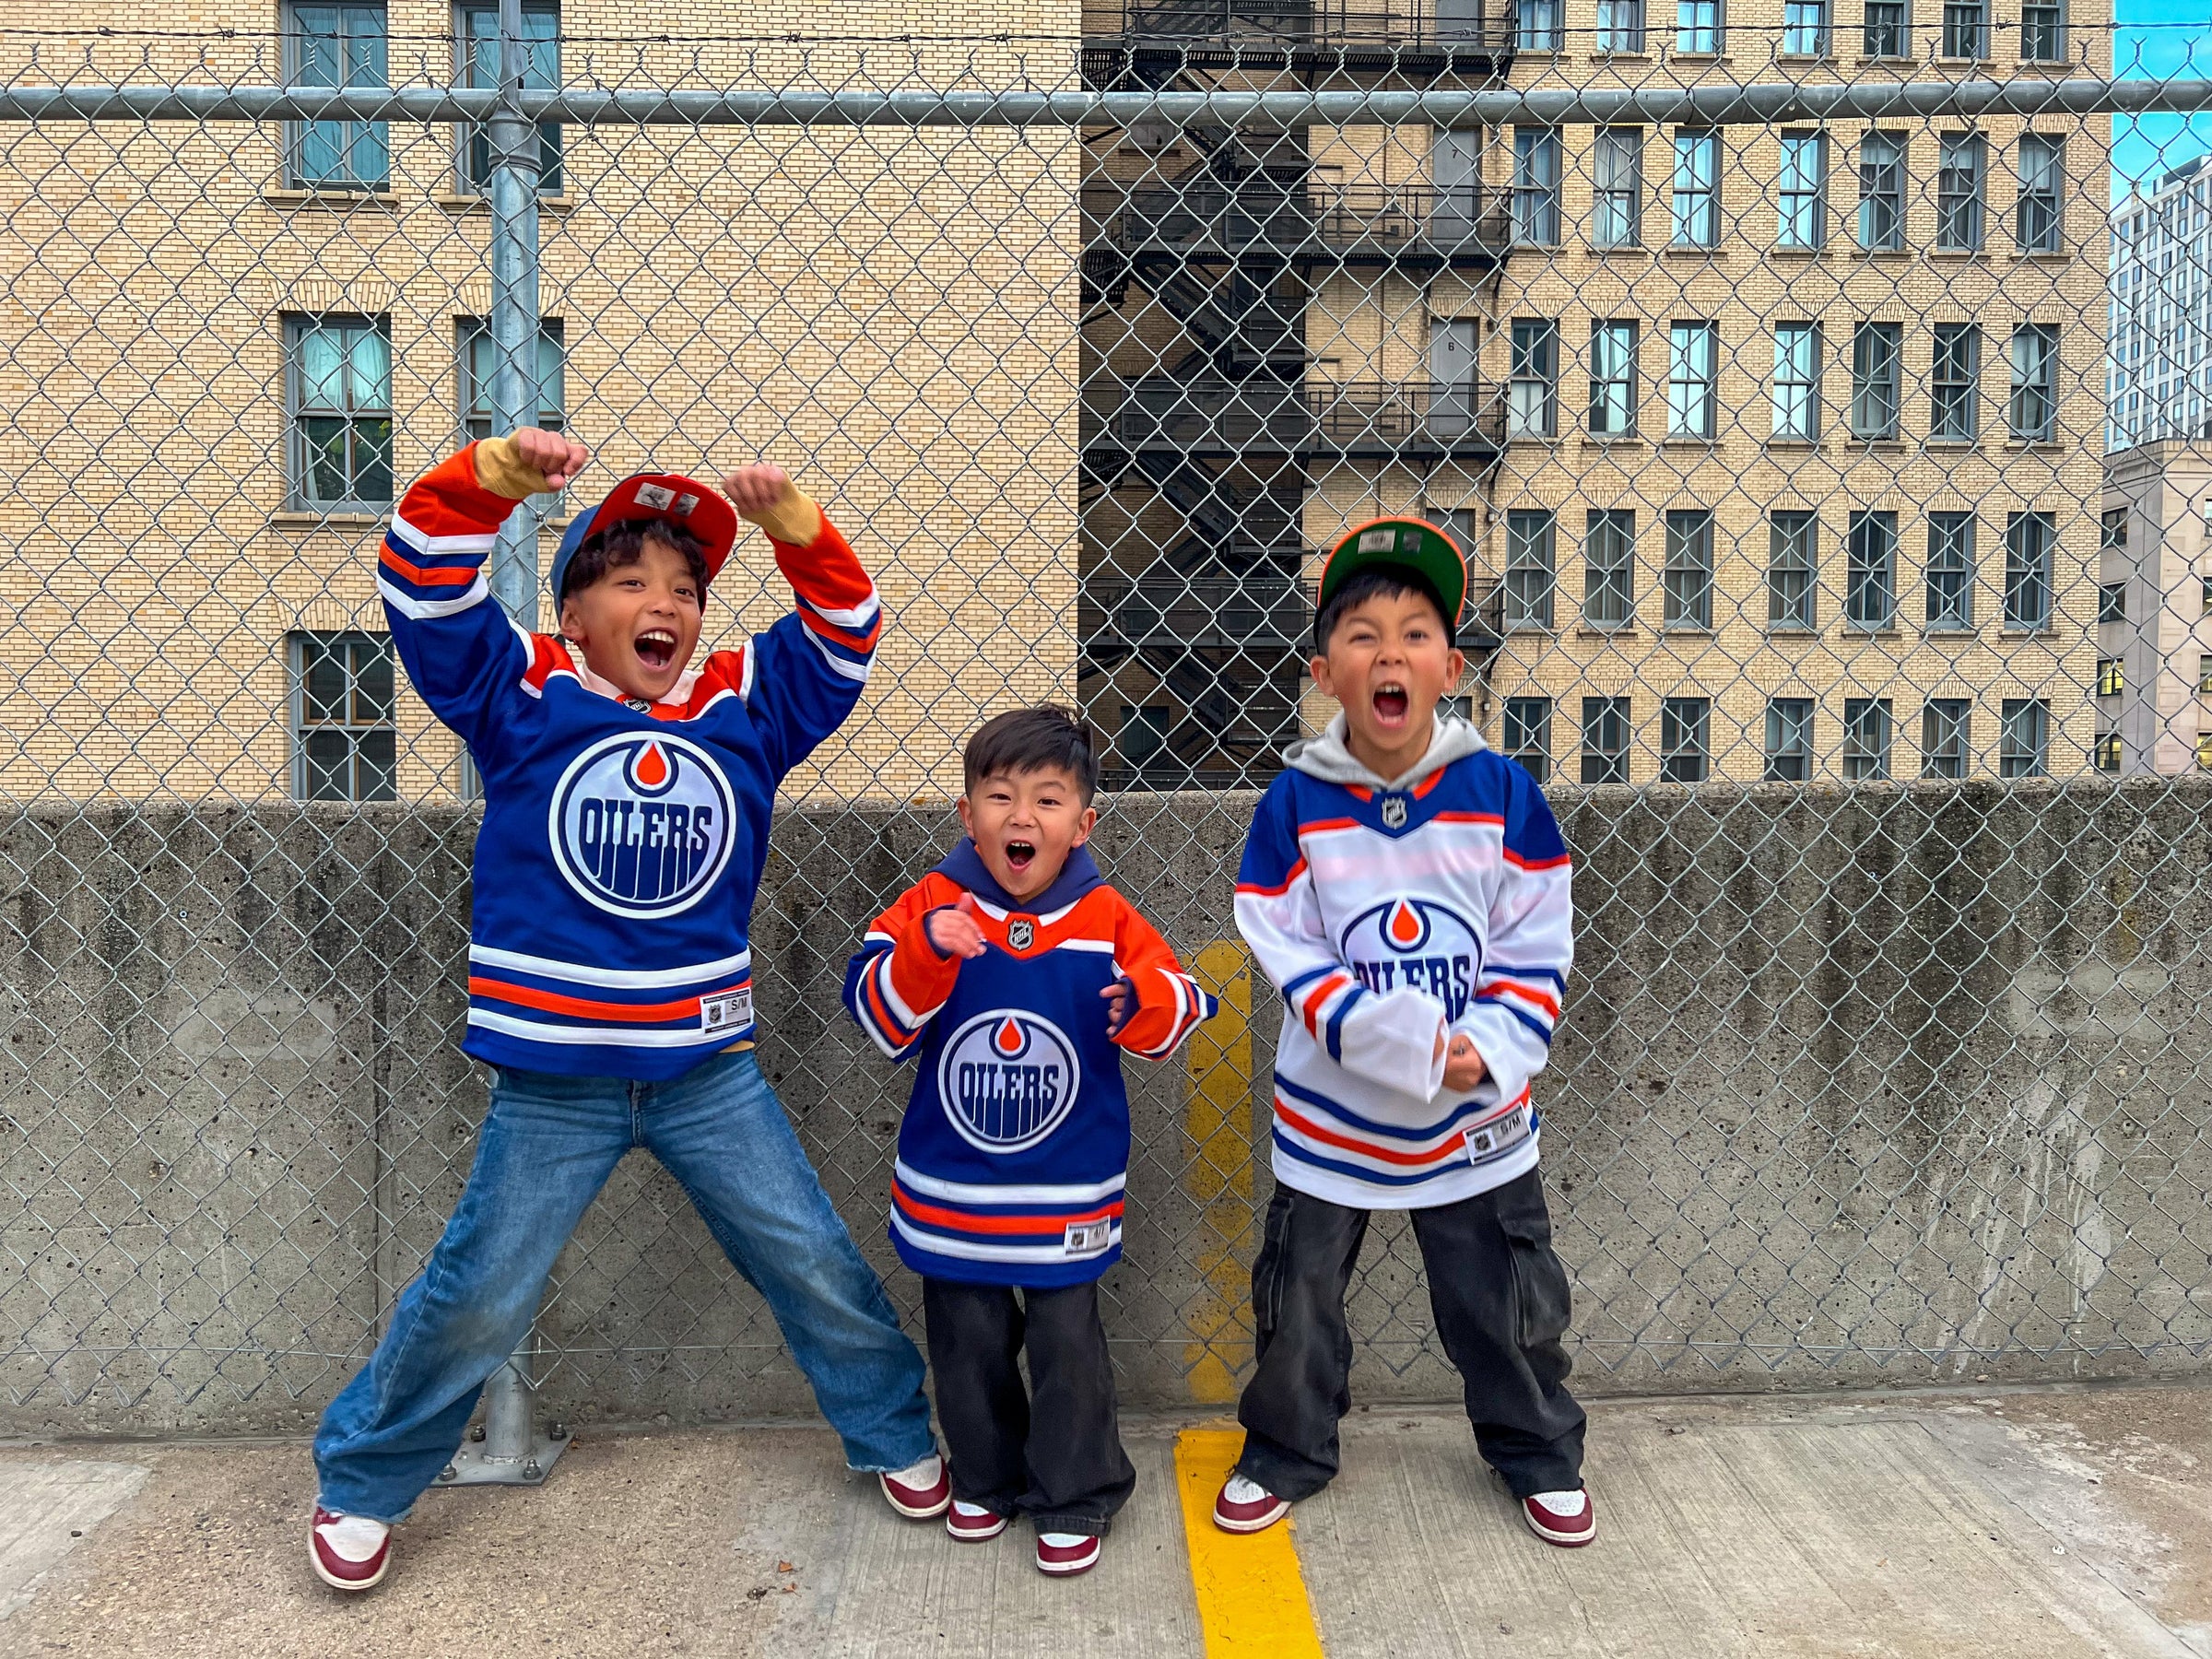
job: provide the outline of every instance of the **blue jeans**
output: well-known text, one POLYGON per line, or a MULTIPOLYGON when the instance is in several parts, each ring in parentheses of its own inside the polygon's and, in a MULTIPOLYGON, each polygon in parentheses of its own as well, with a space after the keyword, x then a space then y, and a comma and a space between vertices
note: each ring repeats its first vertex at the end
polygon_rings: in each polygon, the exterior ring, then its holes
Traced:
POLYGON ((778 1100, 750 1052, 719 1054, 671 1081, 643 1082, 499 1069, 469 1182, 423 1273, 405 1289, 377 1351, 325 1411, 313 1445, 324 1508, 388 1522, 401 1521, 458 1449, 483 1385, 528 1331, 556 1256, 624 1153, 644 1147, 677 1178, 736 1269, 762 1294, 854 1470, 902 1469, 934 1451, 921 1358, 821 1186, 778 1100))

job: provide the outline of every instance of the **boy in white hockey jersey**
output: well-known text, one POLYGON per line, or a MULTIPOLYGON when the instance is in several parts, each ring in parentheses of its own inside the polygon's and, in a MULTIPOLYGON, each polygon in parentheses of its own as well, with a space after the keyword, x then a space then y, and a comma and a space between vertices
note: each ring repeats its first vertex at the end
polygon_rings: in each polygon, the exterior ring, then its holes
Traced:
POLYGON ((1344 1300, 1372 1209, 1410 1210, 1440 1338, 1465 1382, 1465 1405, 1482 1455, 1503 1477, 1538 1536, 1567 1547, 1590 1542, 1595 1519, 1581 1474, 1585 1416, 1565 1387, 1569 1290, 1542 1192, 1531 1080, 1544 1065, 1573 951, 1570 861, 1547 801, 1524 768, 1488 749, 1471 723, 1432 713, 1465 668, 1453 641, 1466 586, 1463 556, 1445 534, 1418 520, 1382 520, 1351 532, 1332 553, 1318 590, 1313 680, 1344 707, 1322 736, 1295 745, 1256 810, 1239 876, 1238 927, 1287 1003, 1274 1079, 1273 1195, 1253 1277, 1258 1365, 1239 1403, 1245 1446, 1215 1506, 1216 1524, 1235 1533, 1263 1530, 1335 1476, 1352 1349, 1344 1300))

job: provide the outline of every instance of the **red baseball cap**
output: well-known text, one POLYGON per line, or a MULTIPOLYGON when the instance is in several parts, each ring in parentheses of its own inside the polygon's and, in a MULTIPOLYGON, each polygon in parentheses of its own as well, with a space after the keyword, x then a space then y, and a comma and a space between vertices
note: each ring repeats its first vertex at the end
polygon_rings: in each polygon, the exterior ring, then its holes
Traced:
POLYGON ((571 563, 595 527, 639 520, 656 520, 681 526, 704 543, 707 577, 710 582, 725 563, 735 545, 739 523, 735 510, 712 488, 678 474, 642 473, 622 479, 598 506, 577 514, 569 525, 551 566, 550 580, 554 598, 559 602, 571 563))

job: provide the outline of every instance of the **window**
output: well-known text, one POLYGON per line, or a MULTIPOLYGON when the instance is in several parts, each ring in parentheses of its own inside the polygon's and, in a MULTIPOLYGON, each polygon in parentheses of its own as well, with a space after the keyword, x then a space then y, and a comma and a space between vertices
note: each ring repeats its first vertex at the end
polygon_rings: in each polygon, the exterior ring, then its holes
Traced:
POLYGON ((2206 575, 2201 579, 2201 609, 2206 616, 2212 616, 2212 575, 2206 575))
POLYGON ((2030 323, 2015 329, 2010 344, 2011 390, 2007 415, 2012 437, 2025 441, 2049 441, 2053 439, 2057 384, 2057 325, 2030 323))
POLYGON ((1924 705, 1922 724, 1922 777, 1931 779, 1959 779, 1967 776, 1970 751, 1971 701, 1966 699, 1933 699, 1924 705))
POLYGON ((2097 770, 2109 772, 2120 771, 2122 764, 2122 739, 2117 732, 2099 734, 2095 740, 2092 751, 2093 763, 2097 770))
MULTIPOLYGON (((330 88, 382 88, 388 85, 386 6, 379 0, 374 4, 332 5, 294 4, 289 9, 287 41, 290 86, 330 88)), ((288 124, 290 184, 299 188, 344 191, 381 189, 389 182, 389 146, 384 122, 307 121, 288 124)))
POLYGON ((1506 755, 1524 767, 1538 785, 1549 782, 1550 770, 1552 700, 1547 697, 1517 697, 1506 699, 1503 720, 1502 747, 1506 755))
POLYGON ((2212 653, 2200 653, 2196 688, 2199 693, 2212 693, 2212 653))
POLYGON ((1818 132, 1784 132, 1781 135, 1781 166, 1778 186, 1777 247, 1816 250, 1824 241, 1825 135, 1818 132))
POLYGON ((1680 54, 1717 54, 1722 49, 1721 11, 1719 0, 1677 0, 1677 53, 1680 54))
POLYGON ((1827 56, 1830 50, 1830 30, 1828 0, 1785 0, 1783 10, 1783 32, 1781 52, 1785 55, 1827 56))
POLYGON ((388 635, 350 632, 294 632, 288 639, 293 686, 294 763, 294 796, 303 800, 366 802, 395 800, 395 696, 394 662, 388 635))
POLYGON ((2105 509, 2101 512, 2100 546, 2101 549, 2124 549, 2128 544, 2128 508, 2121 507, 2105 509))
POLYGON ((1556 246, 1560 236, 1560 135, 1557 128, 1518 127, 1514 129, 1513 223, 1512 239, 1519 245, 1556 246))
POLYGON ((1479 538, 1476 526, 1476 513, 1471 508, 1444 508, 1427 505, 1420 515, 1443 531, 1453 542, 1464 560, 1471 560, 1477 557, 1479 538))
POLYGON ((1556 52, 1560 50, 1562 0, 1517 0, 1517 49, 1522 52, 1556 52))
POLYGON ((1585 784, 1625 783, 1629 782, 1628 750, 1630 700, 1626 697, 1583 697, 1582 707, 1583 740, 1580 781, 1585 784))
POLYGON ((2196 744, 2196 763, 2200 770, 2212 771, 2212 731, 2199 732, 2196 744))
POLYGON ((1665 561, 1664 569, 1664 622, 1669 626, 1701 629, 1711 628, 1713 582, 1713 516, 1710 509, 1669 510, 1665 519, 1665 561))
POLYGON ((1767 705, 1765 726, 1765 780, 1769 782, 1806 782, 1811 773, 1813 701, 1803 698, 1771 698, 1767 705))
POLYGON ((1845 605, 1847 621, 1853 627, 1870 629, 1888 629, 1895 624, 1895 573, 1898 539, 1897 514, 1893 512, 1861 511, 1852 513, 1847 533, 1847 579, 1845 605))
POLYGON ((1941 56, 1959 59, 1981 59, 1989 56, 1988 46, 1986 0, 1946 0, 1943 9, 1941 56))
POLYGON ((1636 359, 1638 324, 1633 320, 1600 320, 1592 324, 1588 429, 1593 435, 1612 437, 1633 436, 1636 430, 1637 385, 1636 359))
POLYGON ((1896 58, 1910 56, 1908 9, 1901 0, 1865 0, 1863 54, 1869 58, 1896 58))
POLYGON ((1900 133, 1868 132, 1862 140, 1860 150, 1860 205, 1857 237, 1862 247, 1873 251, 1898 251, 1904 247, 1905 135, 1900 133))
POLYGON ((2043 699, 2006 699, 2002 701, 1999 762, 2000 776, 2009 779, 2044 776, 2047 771, 2049 703, 2043 699))
POLYGON ((1474 699, 1469 694, 1447 694, 1439 698, 1435 712, 1437 719, 1455 718, 1471 722, 1474 717, 1474 699))
MULTIPOLYGON (((502 74, 498 6, 465 5, 456 8, 456 45, 459 83, 469 88, 497 88, 502 74)), ((524 90, 555 90, 560 84, 559 7, 541 0, 524 0, 521 20, 523 62, 522 81, 524 90)), ((462 187, 477 194, 488 189, 493 167, 489 134, 486 126, 471 125, 464 129, 462 187)), ((558 196, 562 190, 562 134, 558 122, 539 123, 539 191, 558 196)))
POLYGON ((2124 581, 2100 584, 2098 622, 2101 623, 2112 622, 2125 622, 2127 614, 2126 607, 2127 583, 2124 581))
POLYGON ((1714 435, 1715 379, 1717 350, 1717 324, 1706 321, 1677 322, 1670 325, 1670 364, 1668 386, 1668 433, 1672 437, 1710 438, 1714 435))
POLYGON ((1818 437, 1818 384, 1820 348, 1820 325, 1808 323, 1778 323, 1774 329, 1774 371, 1772 390, 1772 437, 1783 441, 1813 441, 1818 437))
POLYGON ((1553 625, 1553 596, 1555 582, 1555 516, 1550 511, 1514 511, 1507 515, 1506 562, 1504 580, 1504 625, 1509 629, 1550 629, 1553 625))
POLYGON ((1593 241, 1600 248, 1636 246, 1641 241, 1641 166, 1644 130, 1640 127, 1607 126, 1596 128, 1593 241))
POLYGON ((2010 513, 2006 531, 2006 628, 2017 630, 2039 630, 2051 625, 2054 524, 2051 512, 2031 511, 2010 513))
POLYGON ((1690 783, 1704 782, 1709 772, 1710 699, 1694 697, 1668 697, 1662 702, 1660 781, 1690 783))
POLYGON ((1843 771, 1847 781, 1882 781, 1890 778, 1891 704, 1888 699, 1846 699, 1844 703, 1843 771))
POLYGON ((1771 628, 1786 629, 1810 629, 1816 626, 1816 575, 1818 565, 1818 520, 1813 512, 1801 511, 1779 511, 1772 513, 1770 522, 1769 621, 1771 628))
POLYGON ((1930 629, 1964 629, 1972 628, 1976 520, 1971 512, 1932 512, 1928 523, 1925 620, 1930 629))
POLYGON ((1156 771, 1164 760, 1172 760, 1167 744, 1172 720, 1172 708, 1164 704, 1142 705, 1129 704, 1125 705, 1118 743, 1124 763, 1141 772, 1156 771))
POLYGON ((311 510, 383 510, 393 501, 391 354, 386 319, 324 315, 286 319, 292 501, 296 507, 311 510))
POLYGON ((1717 190, 1719 135, 1709 129, 1680 129, 1675 134, 1672 194, 1672 241, 1677 246, 1712 247, 1719 243, 1717 190))
POLYGON ((1892 440, 1898 436, 1901 347, 1901 324, 1865 321, 1854 327, 1853 345, 1853 389, 1850 418, 1853 436, 1863 441, 1892 440))
MULTIPOLYGON (((456 321, 464 442, 489 437, 497 431, 494 344, 486 321, 464 316, 456 321)), ((565 406, 563 324, 556 318, 540 321, 535 355, 538 406, 535 423, 547 430, 562 430, 565 406)))
POLYGON ((1634 604, 1633 562, 1635 515, 1633 509, 1589 510, 1584 546, 1584 620, 1591 626, 1600 628, 1624 628, 1631 622, 1634 604))
POLYGON ((2028 133, 2020 137, 2017 152, 2018 171, 2015 234, 2021 253, 2060 253, 2064 178, 2063 136, 2028 133))
POLYGON ((1930 437, 1934 441, 1973 442, 1978 437, 1979 326, 1971 323, 1938 323, 1934 325, 1934 348, 1931 379, 1932 413, 1930 437))
POLYGON ((1641 53, 1644 50, 1644 21, 1643 0, 1597 0, 1597 24, 1596 49, 1598 53, 1641 53))
POLYGON ((2022 60, 2032 62, 2064 62, 2066 56, 2063 6, 2055 0, 2035 0, 2022 5, 2020 18, 2022 60))
POLYGON ((1983 184, 1985 141, 1980 133, 1943 133, 1939 138, 1936 248, 1943 251, 1973 252, 1982 249, 1983 239, 1983 184))
POLYGON ((1558 323, 1550 319, 1516 318, 1512 321, 1507 437, 1524 439, 1549 439, 1557 432, 1558 323))
POLYGON ((2097 696, 2101 697, 2121 695, 2124 688, 2124 674, 2123 658, 2100 658, 2097 666, 2097 696))

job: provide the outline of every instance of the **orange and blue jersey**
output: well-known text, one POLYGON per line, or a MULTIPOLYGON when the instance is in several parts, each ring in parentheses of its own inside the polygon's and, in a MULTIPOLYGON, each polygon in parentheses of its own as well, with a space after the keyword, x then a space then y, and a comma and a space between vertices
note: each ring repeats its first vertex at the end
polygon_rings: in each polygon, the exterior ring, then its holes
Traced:
POLYGON ((848 968, 843 997, 850 1012, 887 1055, 918 1061, 912 1093, 899 1133, 889 1236, 902 1261, 923 1276, 977 1284, 1057 1288, 1096 1279, 1119 1258, 1131 1128, 1122 1052, 1164 1060, 1217 1006, 1152 927, 1101 877, 1087 850, 1077 847, 1046 891, 1018 901, 992 877, 969 841, 877 918, 848 968), (928 913, 956 904, 971 894, 987 949, 971 959, 939 954, 925 931, 928 913), (1119 1031, 1109 1036, 1105 989, 1124 981, 1135 1005, 1119 1031))
POLYGON ((778 782, 845 720, 866 680, 882 619, 874 584, 841 535, 826 523, 810 547, 771 544, 798 606, 767 630, 690 668, 665 699, 650 705, 595 676, 559 638, 526 631, 491 597, 484 571, 500 524, 518 503, 479 487, 471 445, 417 481, 401 501, 379 558, 378 581, 401 662, 430 710, 465 740, 483 779, 485 812, 475 852, 465 1052, 493 1065, 569 1075, 665 1080, 754 1034, 749 927, 778 782))
POLYGON ((1241 862, 1235 903, 1239 929, 1286 1004, 1274 1077, 1273 1171, 1283 1184, 1350 1207, 1410 1208, 1453 1203, 1515 1179, 1537 1162, 1539 1122, 1530 1083, 1546 1063, 1572 958, 1571 865, 1544 794, 1518 763, 1479 748, 1397 790, 1329 780, 1293 769, 1277 775, 1259 803, 1241 862), (1472 1091, 1445 1090, 1441 1049, 1460 1033, 1471 1037, 1488 1073, 1472 1091))

